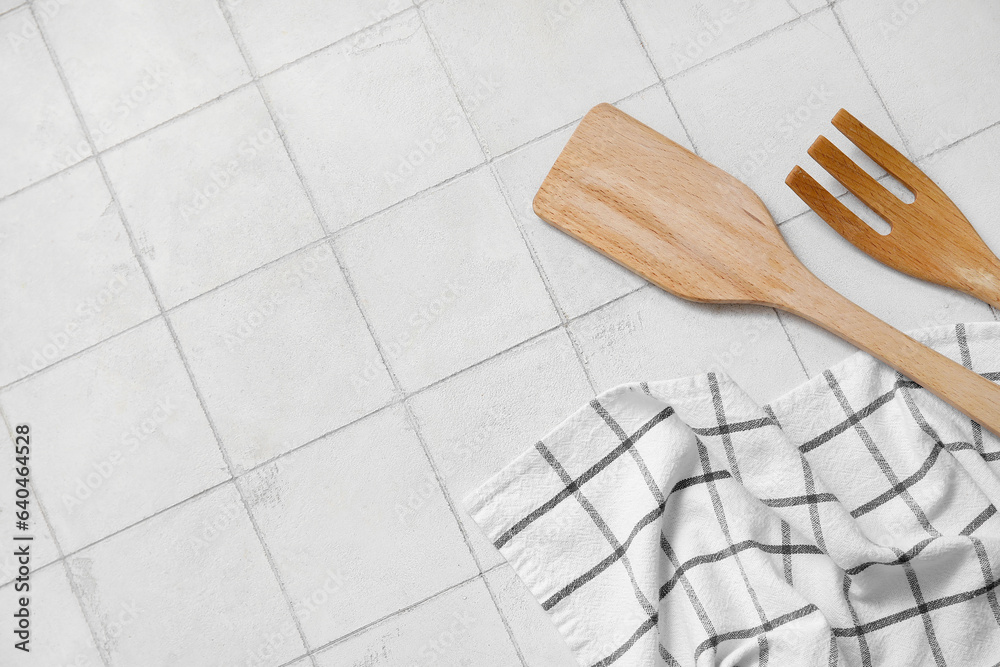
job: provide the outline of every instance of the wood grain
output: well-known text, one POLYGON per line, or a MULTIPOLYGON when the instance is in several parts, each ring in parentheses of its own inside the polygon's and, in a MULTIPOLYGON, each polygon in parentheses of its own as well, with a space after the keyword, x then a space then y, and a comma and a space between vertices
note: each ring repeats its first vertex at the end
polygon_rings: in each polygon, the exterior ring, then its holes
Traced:
POLYGON ((601 104, 590 111, 574 133, 534 198, 533 207, 538 216, 669 292, 694 301, 769 305, 794 313, 842 337, 917 382, 994 433, 1000 435, 1000 387, 889 326, 826 286, 795 258, 760 198, 740 181, 610 105, 601 104))
POLYGON ((878 233, 820 185, 800 167, 796 166, 785 180, 789 187, 834 229, 859 249, 892 268, 921 279, 962 291, 1000 308, 1000 261, 988 247, 959 209, 933 181, 895 149, 842 108, 833 119, 833 125, 870 157, 909 189, 916 196, 913 202, 905 203, 870 176, 824 136, 818 137, 807 153, 860 200, 870 207, 890 224, 892 230, 886 236, 878 233))

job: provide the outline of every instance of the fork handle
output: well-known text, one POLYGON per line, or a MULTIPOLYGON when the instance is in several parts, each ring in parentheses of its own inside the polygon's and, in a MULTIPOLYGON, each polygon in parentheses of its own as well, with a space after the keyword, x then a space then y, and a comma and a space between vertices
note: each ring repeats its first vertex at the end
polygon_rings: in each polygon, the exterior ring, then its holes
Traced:
POLYGON ((806 275, 799 276, 793 293, 788 294, 787 302, 776 306, 802 317, 830 331, 893 368, 922 386, 996 435, 1000 437, 1000 386, 970 370, 896 329, 846 298, 806 271, 806 275))

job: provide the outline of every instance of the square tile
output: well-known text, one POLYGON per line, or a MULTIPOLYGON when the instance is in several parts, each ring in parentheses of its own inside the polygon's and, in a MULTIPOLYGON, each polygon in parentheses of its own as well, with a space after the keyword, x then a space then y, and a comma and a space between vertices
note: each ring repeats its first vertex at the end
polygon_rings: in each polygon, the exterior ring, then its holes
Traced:
POLYGON ((185 665, 190 667, 245 664, 278 666, 306 652, 288 607, 235 487, 227 484, 66 559, 85 611, 99 643, 105 647, 109 667, 185 665))
MULTIPOLYGON (((574 128, 565 128, 495 161, 496 170, 519 222, 534 250, 559 306, 567 318, 573 318, 638 288, 645 283, 643 279, 540 219, 533 211, 532 200, 545 177, 568 140, 574 128)), ((686 147, 691 148, 683 128, 662 87, 658 85, 619 102, 616 106, 686 147)))
POLYGON ((753 398, 763 404, 800 384, 805 377, 794 351, 773 310, 757 306, 704 304, 687 301, 650 286, 570 323, 570 331, 577 341, 599 392, 627 382, 668 380, 713 371, 726 373, 753 398))
POLYGON ((154 0, 114 3, 85 0, 66 3, 46 21, 45 32, 57 59, 63 68, 73 93, 98 149, 107 148, 199 105, 249 80, 249 72, 222 14, 214 3, 197 0, 179 0, 168 9, 154 0))
POLYGON ((0 34, 5 35, 0 62, 0 90, 5 91, 4 103, 0 108, 0 145, 4 145, 4 158, 0 165, 0 196, 6 195, 78 162, 92 153, 53 63, 30 10, 25 7, 0 17, 0 34))
POLYGON ((519 647, 528 667, 578 667, 579 663, 575 660, 566 643, 551 619, 510 566, 504 565, 485 574, 485 578, 496 599, 498 609, 507 621, 514 639, 519 647))
POLYGON ((440 664, 445 665, 475 665, 479 667, 508 667, 521 663, 482 579, 477 578, 357 635, 316 654, 318 667, 339 667, 346 665, 376 664, 384 658, 386 665, 440 664))
MULTIPOLYGON (((229 10, 236 30, 241 37, 258 74, 263 74, 352 35, 412 6, 411 0, 342 0, 334 4, 320 0, 308 0, 292 3, 269 0, 226 0, 222 3, 229 10)), ((347 41, 364 40, 362 34, 347 41)))
POLYGON ((72 552, 228 478, 229 474, 175 346, 163 321, 156 319, 19 384, 0 395, 5 414, 33 425, 38 444, 34 449, 33 478, 63 550, 72 552))
POLYGON ((836 4, 836 10, 878 89, 915 153, 920 156, 941 147, 940 143, 953 136, 952 141, 1000 121, 1000 60, 996 55, 996 45, 1000 39, 1000 8, 997 4, 962 0, 944 4, 924 1, 903 3, 887 0, 863 1, 845 0, 836 4))
POLYGON ((345 51, 327 50, 264 79, 265 90, 273 102, 293 153, 316 200, 327 229, 336 230, 481 163, 484 157, 415 11, 410 11, 365 33, 362 40, 348 44, 345 51))
POLYGON ((619 3, 612 0, 592 0, 586 3, 541 3, 531 0, 518 0, 502 3, 485 3, 472 0, 436 0, 422 5, 426 23, 448 66, 464 106, 492 155, 499 155, 582 116, 591 107, 600 102, 619 100, 658 81, 637 37, 619 3))
POLYGON ((94 162, 88 162, 0 202, 0 278, 0 312, 18 314, 0 321, 0 384, 10 383, 153 316, 159 312, 147 282, 133 254, 116 207, 94 162))
POLYGON ((798 10, 785 0, 713 0, 684 3, 667 3, 654 0, 624 0, 626 5, 661 77, 670 77, 745 42, 798 16, 798 10))
POLYGON ((174 306, 322 237, 323 232, 257 89, 250 86, 110 151, 102 158, 165 308, 174 306))
POLYGON ((457 524, 404 410, 396 405, 244 476, 239 482, 311 645, 317 647, 477 574, 477 570, 457 524))
POLYGON ((215 426, 237 472, 251 468, 385 405, 393 398, 393 386, 329 245, 325 243, 295 254, 172 311, 170 317, 215 426))
POLYGON ((344 232, 335 242, 389 363, 405 391, 413 391, 456 372, 558 324, 559 319, 526 246, 490 171, 485 167, 344 232))
POLYGON ((487 479, 499 471, 594 396, 564 329, 559 328, 408 399, 437 468, 456 506, 472 546, 484 570, 505 561, 462 505, 462 499, 487 479))
MULTIPOLYGON (((30 514, 28 531, 18 531, 15 526, 14 512, 20 509, 9 502, 0 506, 0 537, 6 545, 13 544, 14 535, 31 535, 32 569, 36 570, 55 561, 60 556, 48 526, 41 513, 35 484, 28 484, 31 495, 29 510, 30 514)), ((12 581, 19 573, 19 564, 13 549, 6 549, 0 556, 0 587, 12 581)), ((0 461, 15 462, 15 453, 14 444, 4 428, 0 427, 0 461)), ((0 488, 14 490, 16 483, 15 465, 3 465, 0 471, 0 488)), ((28 438, 29 456, 34 453, 32 447, 34 436, 29 433, 28 438)), ((11 421, 12 428, 23 422, 11 421)), ((23 442, 18 442, 19 446, 23 447, 23 442)))
MULTIPOLYGON (((781 226, 781 231, 792 250, 811 271, 836 291, 900 330, 905 331, 959 322, 993 320, 992 312, 987 305, 959 292, 925 282, 898 272, 874 260, 847 242, 815 214, 811 212, 781 226)), ((810 376, 816 375, 838 361, 854 353, 856 348, 814 325, 792 315, 782 315, 790 336, 810 376)))
MULTIPOLYGON (((83 615, 80 605, 72 591, 61 563, 33 571, 28 607, 31 620, 28 654, 13 647, 22 638, 13 636, 13 620, 9 620, 9 636, 0 646, 0 660, 7 667, 35 667, 39 665, 56 665, 70 667, 95 667, 104 663, 83 615)), ((18 608, 18 599, 26 594, 16 591, 14 584, 0 588, 0 603, 11 616, 18 608)), ((40 564, 34 561, 31 567, 36 568, 40 564)))
POLYGON ((806 206, 783 182, 794 165, 799 164, 837 196, 846 190, 808 156, 806 150, 821 132, 876 176, 884 173, 829 124, 837 109, 844 107, 892 144, 900 148, 903 144, 831 11, 826 9, 667 82, 667 88, 702 157, 729 172, 754 189, 779 223, 807 210, 806 206))

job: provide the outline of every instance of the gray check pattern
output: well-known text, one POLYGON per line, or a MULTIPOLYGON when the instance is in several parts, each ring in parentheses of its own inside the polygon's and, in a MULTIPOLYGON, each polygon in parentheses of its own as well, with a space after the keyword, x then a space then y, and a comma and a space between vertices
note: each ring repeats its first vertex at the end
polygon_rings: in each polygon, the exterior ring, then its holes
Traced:
MULTIPOLYGON (((466 501, 471 514, 549 614, 581 665, 824 665, 996 665, 1000 659, 1000 517, 1000 439, 904 377, 860 352, 767 406, 758 406, 727 377, 713 373, 674 381, 620 386, 594 399, 477 490, 466 501)), ((1000 323, 982 323, 927 330, 914 336, 991 380, 1000 382, 1000 323)))

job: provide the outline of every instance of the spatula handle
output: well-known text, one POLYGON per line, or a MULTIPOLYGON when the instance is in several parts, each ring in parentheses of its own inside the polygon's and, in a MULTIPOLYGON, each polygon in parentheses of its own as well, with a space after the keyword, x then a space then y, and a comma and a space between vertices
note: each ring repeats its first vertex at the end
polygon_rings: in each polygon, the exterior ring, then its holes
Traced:
POLYGON ((1000 436, 1000 386, 911 338, 850 301, 823 283, 811 273, 796 285, 796 295, 790 295, 789 302, 779 307, 799 315, 837 335, 890 366, 936 395, 996 435, 1000 436))

